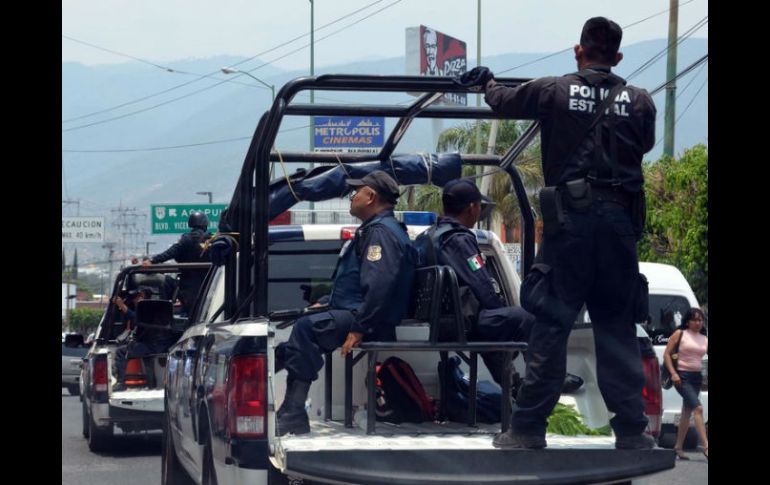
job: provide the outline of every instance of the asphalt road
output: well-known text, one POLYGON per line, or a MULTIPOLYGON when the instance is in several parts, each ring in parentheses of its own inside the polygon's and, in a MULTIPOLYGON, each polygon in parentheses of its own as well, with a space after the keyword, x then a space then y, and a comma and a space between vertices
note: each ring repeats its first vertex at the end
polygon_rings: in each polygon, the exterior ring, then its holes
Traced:
POLYGON ((78 396, 70 396, 66 390, 62 388, 62 485, 116 485, 159 484, 161 480, 161 433, 157 432, 138 434, 124 435, 118 429, 115 433, 115 446, 107 453, 94 453, 90 451, 82 434, 81 403, 78 396))

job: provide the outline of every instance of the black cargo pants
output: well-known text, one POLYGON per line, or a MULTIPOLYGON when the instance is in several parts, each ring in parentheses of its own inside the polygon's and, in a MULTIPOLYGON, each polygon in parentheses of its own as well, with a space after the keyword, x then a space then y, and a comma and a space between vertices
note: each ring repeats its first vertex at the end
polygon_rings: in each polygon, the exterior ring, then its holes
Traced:
POLYGON ((585 301, 591 318, 595 339, 598 385, 608 409, 616 415, 609 422, 617 437, 642 433, 647 425, 642 394, 645 379, 634 323, 635 305, 643 288, 639 277, 635 234, 627 209, 617 202, 595 201, 584 212, 566 207, 564 228, 556 234, 545 235, 531 272, 524 279, 521 290, 522 307, 535 315, 536 320, 530 334, 525 378, 513 408, 512 427, 515 433, 544 436, 548 417, 557 403, 566 373, 567 341, 578 313, 585 301))

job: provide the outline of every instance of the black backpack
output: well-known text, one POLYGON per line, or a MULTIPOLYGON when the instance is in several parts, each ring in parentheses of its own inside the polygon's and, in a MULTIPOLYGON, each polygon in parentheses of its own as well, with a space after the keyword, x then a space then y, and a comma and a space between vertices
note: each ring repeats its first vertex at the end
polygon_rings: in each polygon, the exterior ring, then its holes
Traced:
MULTIPOLYGON (((447 368, 446 373, 440 361, 438 365, 438 370, 442 385, 447 385, 447 417, 449 421, 458 422, 467 422, 470 391, 469 379, 460 368, 461 360, 456 355, 446 360, 447 368)), ((483 423, 495 423, 500 422, 501 412, 501 389, 497 384, 487 381, 478 381, 477 386, 476 413, 477 421, 483 423)))
POLYGON ((418 423, 434 420, 435 412, 434 400, 426 392, 410 365, 398 357, 389 357, 383 364, 377 364, 376 373, 376 412, 377 420, 395 423, 409 422, 418 423))

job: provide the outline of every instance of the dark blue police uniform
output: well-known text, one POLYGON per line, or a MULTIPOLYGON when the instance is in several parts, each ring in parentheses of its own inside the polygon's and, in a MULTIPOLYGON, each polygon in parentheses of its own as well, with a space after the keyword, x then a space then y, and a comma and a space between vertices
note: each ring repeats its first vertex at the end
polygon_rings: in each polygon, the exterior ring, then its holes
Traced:
POLYGON ((406 314, 412 285, 416 255, 404 225, 396 220, 392 210, 384 210, 365 221, 357 230, 354 238, 344 246, 336 269, 328 311, 306 316, 296 320, 289 340, 278 345, 276 351, 284 361, 290 380, 314 381, 323 365, 322 355, 341 346, 350 331, 363 333, 365 341, 395 341, 395 328, 406 314))
MULTIPOLYGON (((187 263, 206 262, 210 261, 208 253, 204 252, 203 245, 207 240, 211 238, 211 234, 201 228, 195 228, 188 233, 182 235, 179 240, 165 251, 154 256, 149 260, 154 264, 161 263, 173 259, 178 263, 187 263)), ((205 269, 201 270, 186 269, 179 272, 179 297, 182 302, 185 313, 189 316, 196 298, 207 272, 205 269)))
MULTIPOLYGON (((419 236, 415 241, 420 267, 436 264, 450 266, 457 276, 460 287, 467 287, 473 294, 479 305, 478 317, 468 336, 469 340, 484 341, 527 341, 530 329, 534 321, 534 317, 522 308, 506 306, 497 282, 491 275, 486 266, 486 260, 478 245, 476 237, 472 231, 451 217, 440 217, 435 226, 419 236), (435 263, 432 256, 435 255, 435 263)), ((486 352, 481 355, 494 380, 502 384, 502 353, 486 352)))
POLYGON ((537 317, 530 336, 526 374, 513 411, 512 428, 517 435, 544 436, 548 417, 558 400, 566 369, 567 341, 578 313, 585 301, 593 323, 599 387, 608 409, 615 414, 610 423, 617 438, 640 435, 647 425, 642 394, 645 379, 636 337, 633 310, 638 294, 644 290, 639 278, 636 245, 637 224, 632 223, 631 206, 643 197, 642 156, 654 146, 655 106, 646 90, 628 85, 605 66, 592 66, 578 72, 559 77, 538 78, 515 89, 489 82, 484 99, 494 111, 518 119, 538 119, 541 123, 542 162, 546 185, 559 187, 558 196, 563 205, 561 227, 546 222, 542 242, 533 268, 521 285, 522 305, 537 317), (595 111, 609 91, 622 83, 610 111, 587 136, 582 135, 596 116, 595 111), (591 192, 572 193, 569 182, 588 180, 591 192))

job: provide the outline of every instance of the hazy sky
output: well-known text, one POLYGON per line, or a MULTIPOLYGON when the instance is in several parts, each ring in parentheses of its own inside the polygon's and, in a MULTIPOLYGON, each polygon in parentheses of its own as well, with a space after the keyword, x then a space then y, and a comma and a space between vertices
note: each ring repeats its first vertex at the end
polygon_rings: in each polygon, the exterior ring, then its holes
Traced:
MULTIPOLYGON (((62 33, 69 37, 155 62, 220 55, 252 56, 308 32, 310 27, 310 1, 305 0, 62 0, 62 33)), ((424 24, 467 42, 469 66, 476 64, 476 34, 477 0, 314 0, 316 36, 315 63, 320 66, 357 60, 404 55, 404 29, 408 27, 424 24), (381 12, 324 40, 319 39, 383 8, 381 12), (369 8, 321 30, 321 26, 372 3, 369 8)), ((603 15, 625 26, 670 8, 670 0, 482 0, 482 56, 513 52, 554 52, 576 44, 584 20, 592 16, 603 15)), ((62 38, 62 61, 75 61, 87 64, 117 63, 128 62, 127 58, 105 52, 62 38)), ((623 45, 667 36, 668 14, 663 14, 625 30, 623 45)), ((680 0, 679 35, 708 14, 707 0, 680 0)), ((281 69, 299 69, 309 67, 309 48, 274 62, 281 69)), ((307 36, 287 46, 259 57, 268 61, 310 42, 307 36)), ((708 25, 696 32, 695 37, 708 38, 708 25)))

